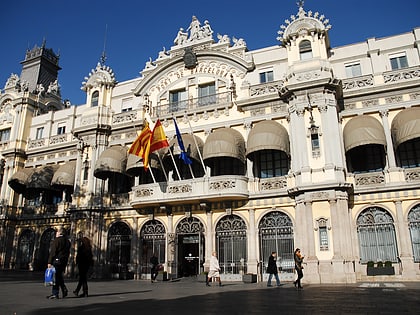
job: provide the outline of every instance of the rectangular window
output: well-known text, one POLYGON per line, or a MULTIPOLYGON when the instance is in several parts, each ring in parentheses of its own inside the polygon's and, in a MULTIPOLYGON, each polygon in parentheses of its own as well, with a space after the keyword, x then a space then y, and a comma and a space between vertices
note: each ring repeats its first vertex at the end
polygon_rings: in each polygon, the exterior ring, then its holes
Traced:
POLYGON ((126 98, 128 99, 123 99, 122 102, 121 108, 121 112, 125 112, 133 110, 132 109, 132 99, 130 98, 126 98))
POLYGON ((42 139, 43 137, 43 135, 44 127, 39 127, 38 129, 37 127, 36 134, 36 139, 42 139))
POLYGON ((392 70, 395 70, 408 67, 408 63, 407 58, 405 53, 400 53, 398 54, 394 54, 389 56, 392 70))
POLYGON ((216 103, 216 91, 215 84, 213 81, 213 83, 202 85, 199 86, 198 95, 199 99, 198 100, 198 105, 203 106, 216 103))
POLYGON ((272 82, 274 80, 273 71, 271 70, 269 71, 261 72, 260 75, 260 83, 272 82))
POLYGON ((0 142, 2 142, 9 141, 10 139, 11 128, 7 128, 9 129, 0 130, 0 142))
POLYGON ((319 229, 320 246, 320 250, 328 250, 328 234, 327 227, 325 226, 320 226, 319 229))
POLYGON ((170 107, 169 112, 174 112, 187 109, 187 93, 184 88, 183 90, 171 91, 170 92, 169 97, 170 107))
POLYGON ((355 63, 351 64, 345 65, 345 69, 347 78, 353 77, 360 76, 362 75, 361 68, 361 67, 360 63, 355 63))
POLYGON ((64 123, 62 123, 58 125, 57 131, 57 135, 65 134, 65 130, 66 128, 64 123))

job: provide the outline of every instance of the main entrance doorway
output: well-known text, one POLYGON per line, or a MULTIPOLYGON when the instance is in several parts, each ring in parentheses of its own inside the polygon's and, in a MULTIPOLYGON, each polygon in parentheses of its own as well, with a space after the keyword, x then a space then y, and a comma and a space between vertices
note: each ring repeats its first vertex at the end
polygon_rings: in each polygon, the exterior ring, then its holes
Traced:
POLYGON ((190 217, 182 220, 178 225, 176 230, 177 268, 178 277, 187 277, 199 275, 203 270, 204 256, 204 236, 203 234, 204 228, 201 222, 196 218, 190 217))

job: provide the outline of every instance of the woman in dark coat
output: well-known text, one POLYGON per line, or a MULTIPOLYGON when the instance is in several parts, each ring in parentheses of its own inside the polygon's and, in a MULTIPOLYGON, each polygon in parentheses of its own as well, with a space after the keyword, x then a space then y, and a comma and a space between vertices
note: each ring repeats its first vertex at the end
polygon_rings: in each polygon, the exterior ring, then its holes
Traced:
POLYGON ((298 289, 302 289, 301 282, 302 277, 303 279, 303 267, 302 265, 304 257, 302 256, 299 248, 297 248, 294 253, 295 267, 298 277, 296 281, 294 281, 294 286, 298 288, 298 289))
POLYGON ((77 254, 76 257, 76 263, 78 267, 79 273, 79 277, 78 284, 76 288, 73 292, 76 296, 81 297, 88 297, 88 291, 87 276, 89 268, 93 265, 93 258, 91 245, 90 241, 87 237, 83 237, 78 240, 77 254), (83 290, 82 294, 78 295, 81 288, 83 290))

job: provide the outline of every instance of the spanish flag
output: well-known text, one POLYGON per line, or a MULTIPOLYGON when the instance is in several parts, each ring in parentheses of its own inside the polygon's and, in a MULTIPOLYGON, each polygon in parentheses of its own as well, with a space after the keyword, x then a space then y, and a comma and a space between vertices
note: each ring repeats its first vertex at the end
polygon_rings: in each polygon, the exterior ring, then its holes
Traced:
POLYGON ((153 152, 162 148, 170 146, 167 140, 166 135, 159 119, 155 122, 155 126, 153 130, 152 135, 150 139, 150 152, 153 152))
MULTIPOLYGON (((149 125, 147 121, 145 121, 144 127, 139 135, 136 139, 132 144, 128 152, 130 154, 136 155, 142 158, 143 159, 143 163, 145 166, 145 163, 146 155, 148 160, 148 158, 150 147, 150 141, 152 133, 152 132, 149 127, 149 125)), ((147 169, 147 167, 144 168, 147 169)))

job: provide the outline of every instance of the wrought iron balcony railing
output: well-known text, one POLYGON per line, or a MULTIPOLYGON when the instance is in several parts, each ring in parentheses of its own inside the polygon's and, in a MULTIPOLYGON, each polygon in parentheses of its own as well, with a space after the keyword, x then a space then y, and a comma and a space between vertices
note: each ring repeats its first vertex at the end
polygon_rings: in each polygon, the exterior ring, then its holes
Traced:
POLYGON ((172 115, 176 113, 193 112, 201 112, 211 110, 219 109, 223 109, 231 105, 231 91, 227 91, 222 93, 209 95, 197 98, 189 98, 191 99, 175 102, 159 102, 157 106, 153 108, 153 115, 161 117, 163 116, 172 115))

